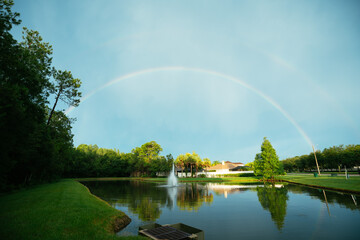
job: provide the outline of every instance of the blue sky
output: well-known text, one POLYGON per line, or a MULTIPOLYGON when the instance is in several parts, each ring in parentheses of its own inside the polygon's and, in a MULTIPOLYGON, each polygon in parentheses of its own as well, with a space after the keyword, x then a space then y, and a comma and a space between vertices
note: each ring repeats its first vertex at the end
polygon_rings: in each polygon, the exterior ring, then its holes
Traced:
POLYGON ((39 31, 44 40, 51 43, 54 49, 53 64, 59 69, 72 71, 74 76, 81 79, 83 96, 90 96, 68 115, 77 119, 73 126, 74 144, 96 144, 100 147, 120 149, 124 153, 153 139, 162 146, 164 155, 172 153, 175 157, 180 154, 193 151, 212 160, 243 162, 251 162, 259 151, 264 136, 269 139, 281 159, 311 153, 310 140, 318 150, 340 144, 359 144, 360 134, 360 27, 360 1, 305 0, 301 1, 154 1, 121 0, 94 1, 76 0, 16 0, 13 9, 21 14, 22 24, 12 30, 18 40, 21 39, 21 25, 39 31), (105 88, 110 81, 115 82, 105 88), (120 77, 130 74, 126 79, 120 77))

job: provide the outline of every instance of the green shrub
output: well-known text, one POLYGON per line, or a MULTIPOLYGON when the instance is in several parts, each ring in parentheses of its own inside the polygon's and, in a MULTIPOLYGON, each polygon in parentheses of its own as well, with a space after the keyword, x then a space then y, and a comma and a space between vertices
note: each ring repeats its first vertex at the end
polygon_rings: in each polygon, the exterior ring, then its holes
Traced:
POLYGON ((227 174, 221 175, 224 177, 253 177, 255 176, 254 173, 239 173, 237 174, 227 174))

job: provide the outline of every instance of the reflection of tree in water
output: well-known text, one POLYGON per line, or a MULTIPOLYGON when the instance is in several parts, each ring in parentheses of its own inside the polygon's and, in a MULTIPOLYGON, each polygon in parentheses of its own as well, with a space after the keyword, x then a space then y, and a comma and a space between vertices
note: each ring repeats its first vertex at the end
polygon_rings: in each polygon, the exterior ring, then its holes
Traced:
MULTIPOLYGON (((351 196, 350 194, 342 193, 331 191, 326 191, 327 202, 330 204, 338 204, 343 207, 346 207, 347 209, 356 210, 360 210, 360 207, 359 203, 360 197, 359 195, 355 195, 351 196)), ((315 198, 320 200, 325 203, 324 195, 322 189, 311 188, 298 185, 289 185, 288 188, 289 191, 295 194, 307 194, 312 197, 310 198, 315 198)))
POLYGON ((160 203, 156 202, 155 202, 150 198, 144 198, 139 201, 135 202, 130 206, 129 207, 130 212, 131 212, 138 215, 139 219, 143 220, 144 221, 154 221, 160 217, 161 213, 160 207, 160 203))
POLYGON ((272 220, 274 221, 278 229, 281 230, 284 224, 284 221, 286 214, 287 203, 286 202, 288 199, 287 190, 285 187, 277 188, 273 185, 266 185, 263 187, 258 187, 257 189, 257 193, 259 201, 263 208, 271 213, 272 220))
POLYGON ((204 203, 210 205, 213 201, 213 196, 211 192, 210 194, 208 188, 204 185, 196 183, 187 183, 183 188, 179 188, 178 190, 177 197, 177 206, 178 206, 180 210, 190 211, 194 211, 197 212, 203 204, 204 203))
POLYGON ((172 203, 167 193, 167 189, 160 187, 156 184, 152 183, 146 183, 138 181, 110 181, 106 182, 83 182, 90 190, 93 194, 101 198, 114 207, 120 205, 128 207, 129 212, 136 214, 142 221, 154 221, 159 218, 161 214, 161 209, 159 208, 166 206, 170 208, 172 207, 172 203))

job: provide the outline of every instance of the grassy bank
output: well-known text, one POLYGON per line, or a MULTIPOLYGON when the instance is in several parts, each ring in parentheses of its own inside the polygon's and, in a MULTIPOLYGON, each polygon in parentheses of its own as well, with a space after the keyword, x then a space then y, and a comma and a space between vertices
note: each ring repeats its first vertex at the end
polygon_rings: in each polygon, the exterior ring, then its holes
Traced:
POLYGON ((360 177, 351 177, 347 179, 346 180, 344 176, 333 177, 329 176, 321 176, 315 177, 312 175, 286 175, 288 176, 284 176, 278 177, 278 179, 296 183, 308 185, 316 187, 328 188, 329 189, 347 191, 360 193, 360 177))
MULTIPOLYGON (((261 177, 224 177, 222 178, 178 178, 179 183, 180 182, 240 182, 238 183, 245 182, 255 182, 259 181, 263 178, 261 177)), ((150 181, 153 182, 167 182, 167 178, 129 178, 113 177, 110 177, 106 178, 79 178, 74 180, 81 181, 110 181, 129 180, 150 181)))
POLYGON ((59 182, 37 186, 30 189, 20 191, 0 197, 0 239, 101 239, 144 239, 140 237, 130 237, 118 238, 114 233, 114 221, 122 218, 125 214, 111 207, 105 202, 91 194, 86 187, 75 181, 71 180, 64 180, 59 182))

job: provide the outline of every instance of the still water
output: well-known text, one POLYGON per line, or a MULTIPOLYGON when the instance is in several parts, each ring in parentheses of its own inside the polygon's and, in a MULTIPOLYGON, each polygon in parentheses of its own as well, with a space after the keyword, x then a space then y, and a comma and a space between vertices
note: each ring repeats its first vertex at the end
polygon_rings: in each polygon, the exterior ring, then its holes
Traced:
POLYGON ((132 219, 131 223, 117 235, 137 235, 138 227, 142 225, 154 222, 161 224, 183 223, 205 231, 205 240, 232 239, 356 239, 360 239, 360 196, 323 190, 288 184, 265 185, 261 184, 242 185, 238 184, 194 183, 180 183, 178 187, 168 188, 161 184, 137 181, 112 181, 106 182, 83 182, 93 194, 108 202, 111 206, 124 212, 132 219))

